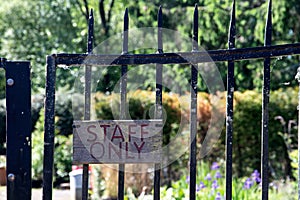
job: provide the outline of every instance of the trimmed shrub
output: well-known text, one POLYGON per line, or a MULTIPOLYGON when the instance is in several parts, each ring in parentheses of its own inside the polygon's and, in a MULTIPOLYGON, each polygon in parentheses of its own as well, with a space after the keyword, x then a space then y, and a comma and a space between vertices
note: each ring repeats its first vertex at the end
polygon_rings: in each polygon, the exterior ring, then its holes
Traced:
MULTIPOLYGON (((242 93, 235 91, 234 104, 234 125, 233 148, 233 161, 236 175, 241 177, 255 169, 260 169, 261 151, 261 131, 262 127, 261 122, 262 118, 261 109, 262 111, 261 93, 253 91, 246 91, 242 93)), ((297 99, 298 93, 297 89, 288 88, 285 90, 279 90, 271 92, 270 96, 269 113, 269 163, 270 173, 273 179, 285 178, 288 177, 294 179, 292 173, 291 160, 289 157, 289 150, 288 145, 292 149, 296 143, 296 129, 293 128, 287 133, 289 121, 297 121, 297 99), (288 133, 291 138, 288 142, 285 137, 288 133)), ((224 146, 224 137, 222 137, 224 146)))
MULTIPOLYGON (((55 137, 54 170, 54 184, 55 186, 63 182, 69 181, 69 177, 68 173, 71 171, 72 163, 72 125, 73 121, 72 112, 72 108, 71 95, 61 95, 60 96, 58 92, 55 109, 55 137)), ((32 177, 34 181, 41 181, 43 173, 44 143, 44 109, 41 109, 39 113, 39 119, 35 125, 34 130, 32 134, 32 177)), ((40 101, 36 101, 35 104, 40 104, 40 101)), ((32 107, 36 106, 34 103, 32 107)))
MULTIPOLYGON (((297 113, 298 93, 297 89, 289 88, 285 90, 271 91, 269 109, 269 154, 270 160, 269 165, 272 178, 277 179, 289 177, 293 179, 291 160, 288 153, 296 147, 297 138, 296 129, 292 128, 291 123, 297 121, 297 113)), ((260 169, 261 150, 261 94, 255 91, 247 91, 243 92, 235 92, 234 99, 234 125, 233 148, 233 158, 234 176, 241 177, 252 172, 255 169, 260 169)), ((180 97, 176 94, 167 93, 163 93, 163 107, 166 114, 163 139, 165 144, 172 140, 176 135, 181 123, 189 121, 189 94, 180 97)), ((211 118, 213 112, 219 112, 220 116, 224 116, 226 103, 226 93, 217 94, 221 100, 218 105, 212 107, 211 102, 214 96, 204 93, 198 93, 198 137, 197 144, 199 150, 207 131, 213 125, 211 118)), ((64 95, 61 99, 59 96, 56 104, 56 151, 59 151, 68 142, 58 135, 68 136, 72 134, 72 129, 73 117, 71 95, 64 95)), ((155 93, 151 91, 138 91, 128 93, 128 109, 127 118, 136 119, 146 119, 153 118, 155 105, 155 93)), ((95 93, 92 100, 93 119, 119 119, 119 95, 106 95, 102 93, 95 93)), ((189 153, 187 152, 166 169, 162 175, 162 184, 168 184, 172 180, 176 180, 180 178, 181 174, 181 170, 187 170, 188 165, 189 153)), ((214 146, 210 155, 204 159, 210 162, 224 159, 225 147, 225 129, 223 129, 221 137, 214 146)), ((63 161, 58 165, 57 171, 61 171, 58 176, 64 176, 68 173, 63 174, 63 170, 69 170, 71 165, 71 154, 61 159, 63 161), (69 166, 63 169, 63 165, 69 166), (69 156, 69 160, 65 160, 69 156)), ((81 94, 75 94, 80 97, 73 100, 73 105, 77 105, 75 109, 81 114, 83 113, 83 104, 81 94)), ((36 126, 39 138, 43 133, 43 122, 42 115, 40 125, 36 126)), ((140 185, 135 188, 134 194, 140 192, 144 185, 140 185)), ((38 168, 43 164, 37 164, 33 167, 38 168)), ((40 138, 38 143, 42 144, 42 138, 40 138)), ((80 120, 80 114, 75 118, 80 120)), ((152 181, 152 177, 148 175, 150 181, 152 181)), ((103 192, 103 184, 101 183, 101 189, 103 192)), ((42 178, 38 175, 33 177, 42 178)), ((132 184, 128 182, 128 185, 132 186, 132 184)), ((39 153, 44 151, 37 150, 39 153)))

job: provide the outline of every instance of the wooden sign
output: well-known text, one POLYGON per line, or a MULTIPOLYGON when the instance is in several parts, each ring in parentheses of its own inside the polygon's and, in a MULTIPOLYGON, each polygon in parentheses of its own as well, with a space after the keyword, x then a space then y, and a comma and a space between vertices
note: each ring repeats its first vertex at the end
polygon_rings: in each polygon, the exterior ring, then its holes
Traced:
POLYGON ((114 163, 157 163, 161 162, 162 133, 163 124, 162 120, 102 120, 100 121, 74 121, 73 128, 73 163, 78 164, 114 163))

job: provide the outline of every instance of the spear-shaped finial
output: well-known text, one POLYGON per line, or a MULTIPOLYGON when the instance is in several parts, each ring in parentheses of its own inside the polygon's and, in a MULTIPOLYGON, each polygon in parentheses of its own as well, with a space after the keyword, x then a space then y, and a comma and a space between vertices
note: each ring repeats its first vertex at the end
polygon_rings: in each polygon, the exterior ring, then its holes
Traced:
POLYGON ((93 9, 91 9, 88 21, 88 35, 87 50, 88 53, 91 53, 93 49, 93 45, 94 29, 94 22, 93 9))
POLYGON ((266 22, 265 31, 265 38, 264 42, 265 46, 269 46, 271 45, 272 33, 272 0, 269 0, 268 5, 268 9, 266 22))
POLYGON ((193 45, 192 50, 194 51, 198 51, 198 6, 196 3, 194 8, 193 23, 193 45))
POLYGON ((162 14, 162 6, 159 6, 158 15, 157 13, 158 26, 157 24, 158 28, 158 34, 157 32, 158 36, 157 34, 158 39, 157 37, 158 41, 158 53, 163 53, 163 41, 162 37, 163 39, 162 33, 163 35, 162 30, 163 19, 162 14))
POLYGON ((229 29, 228 44, 229 49, 231 49, 235 47, 235 43, 236 27, 235 5, 235 0, 233 0, 232 6, 231 17, 229 29))
POLYGON ((128 8, 125 9, 124 18, 123 33, 123 46, 122 53, 124 54, 128 53, 128 37, 129 21, 128 12, 128 8))

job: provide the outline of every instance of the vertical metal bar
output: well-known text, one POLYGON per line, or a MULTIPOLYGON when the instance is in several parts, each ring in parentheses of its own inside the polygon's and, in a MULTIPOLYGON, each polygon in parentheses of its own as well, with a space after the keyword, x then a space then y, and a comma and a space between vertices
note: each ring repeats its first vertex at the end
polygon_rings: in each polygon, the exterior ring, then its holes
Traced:
MULTIPOLYGON (((84 120, 90 120, 90 114, 91 94, 91 66, 87 65, 85 67, 85 86, 84 90, 85 97, 84 116, 84 120)), ((94 23, 93 10, 91 9, 88 22, 88 29, 87 48, 87 52, 88 54, 92 53, 93 47, 94 26, 94 23)), ((89 175, 89 165, 87 164, 83 164, 82 184, 82 198, 83 200, 87 200, 88 199, 89 175)))
POLYGON ((44 134, 44 154, 43 167, 44 165, 43 172, 43 200, 52 200, 53 175, 54 152, 54 129, 55 107, 55 89, 56 71, 56 67, 55 58, 52 56, 47 56, 46 77, 46 90, 45 111, 44 134))
POLYGON ((20 199, 29 200, 31 199, 31 92, 30 69, 30 62, 5 62, 6 76, 6 128, 7 132, 6 137, 7 150, 6 148, 7 182, 7 200, 16 200, 20 199))
MULTIPOLYGON (((268 120, 269 116, 268 109, 270 90, 270 65, 271 61, 270 58, 265 58, 264 62, 263 79, 262 101, 262 147, 261 145, 262 151, 261 159, 262 189, 262 198, 263 200, 267 200, 268 198, 268 184, 269 186, 268 179, 268 120)), ((268 7, 268 12, 266 21, 265 36, 264 46, 269 46, 271 45, 272 31, 272 0, 269 0, 268 7)))
MULTIPOLYGON (((121 68, 121 72, 120 91, 121 98, 120 109, 120 119, 126 119, 126 113, 127 107, 126 109, 127 93, 127 72, 128 68, 127 65, 122 65, 121 68)), ((128 10, 126 7, 124 15, 123 34, 123 41, 122 54, 127 54, 128 52, 128 33, 129 23, 128 10)), ((123 200, 124 198, 124 184, 125 168, 125 164, 120 163, 122 164, 119 164, 118 177, 118 200, 123 200)))
POLYGON ((93 9, 91 9, 89 17, 88 26, 88 36, 87 47, 87 51, 89 54, 92 53, 93 49, 94 35, 94 20, 93 9))
MULTIPOLYGON (((197 150, 196 145, 197 123, 197 91, 198 65, 196 64, 192 64, 191 67, 191 89, 190 91, 191 95, 190 116, 190 139, 191 143, 190 148, 190 185, 189 189, 190 193, 190 200, 195 200, 196 198, 196 166, 197 168, 196 153, 197 150)), ((192 51, 198 51, 198 8, 197 3, 195 6, 193 20, 193 47, 192 51)))
POLYGON ((300 199, 300 67, 298 67, 296 76, 295 78, 298 82, 299 87, 298 98, 298 109, 297 107, 298 111, 298 200, 300 199))
MULTIPOLYGON (((232 152, 233 130, 233 108, 234 86, 234 61, 228 61, 227 82, 227 97, 226 118, 226 176, 226 200, 231 200, 232 198, 232 152)), ((235 15, 235 0, 233 0, 230 25, 229 30, 228 48, 231 49, 235 48, 235 36, 236 32, 235 23, 236 22, 235 15)))
POLYGON ((0 57, 0 68, 6 69, 5 68, 5 67, 7 59, 5 58, 0 57))
MULTIPOLYGON (((162 75, 163 65, 161 64, 156 64, 156 98, 155 117, 157 119, 162 119, 162 75)), ((161 164, 159 163, 155 163, 154 165, 155 169, 154 174, 154 200, 159 200, 160 198, 160 182, 161 164)), ((158 12, 157 19, 158 17, 158 31, 157 35, 158 39, 158 46, 157 53, 163 53, 163 33, 162 26, 163 22, 162 13, 162 8, 160 5, 158 12)))

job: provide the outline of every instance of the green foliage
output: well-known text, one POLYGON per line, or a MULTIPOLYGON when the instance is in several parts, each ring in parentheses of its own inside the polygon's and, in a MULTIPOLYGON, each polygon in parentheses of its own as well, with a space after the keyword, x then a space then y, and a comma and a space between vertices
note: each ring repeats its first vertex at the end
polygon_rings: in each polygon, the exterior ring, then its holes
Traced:
MULTIPOLYGON (((224 163, 222 162, 218 164, 222 167, 218 169, 213 170, 210 164, 206 162, 199 162, 197 166, 196 186, 196 199, 206 199, 211 200, 220 199, 224 199, 225 193, 225 176, 224 163), (218 181, 217 182, 218 187, 214 189, 212 186, 214 181, 218 181), (216 178, 217 172, 222 177, 216 178), (207 179, 209 173, 212 179, 210 180, 207 179), (203 185, 200 188, 200 182, 203 185)), ((253 180, 252 174, 247 174, 247 176, 240 178, 233 178, 232 185, 232 200, 239 200, 241 199, 246 200, 255 200, 261 198, 261 184, 253 182, 253 184, 250 188, 245 188, 245 183, 247 179, 253 180)), ((175 200, 185 200, 189 199, 189 178, 188 174, 186 170, 179 180, 172 182, 171 187, 163 186, 160 189, 160 196, 162 199, 175 200)), ((270 182, 269 191, 269 199, 282 199, 293 200, 297 199, 297 182, 293 182, 289 180, 279 180, 270 182)), ((149 194, 141 194, 137 197, 132 191, 132 188, 127 188, 127 190, 124 199, 127 200, 149 200, 153 199, 153 191, 149 194)))
MULTIPOLYGON (((128 95, 129 102, 128 107, 129 112, 128 114, 128 118, 133 120, 138 119, 148 119, 153 118, 154 114, 155 100, 155 96, 153 92, 149 91, 145 91, 137 90, 136 92, 130 93, 128 95)), ((175 96, 173 97, 167 93, 163 93, 164 98, 163 107, 166 113, 165 118, 164 132, 169 134, 164 134, 164 143, 167 144, 170 139, 169 137, 175 136, 178 130, 181 118, 181 111, 178 100, 175 96)), ((105 95, 101 93, 97 93, 94 98, 95 102, 95 111, 96 119, 119 119, 119 95, 105 95)))
MULTIPOLYGON (((260 168, 261 142, 261 94, 254 91, 247 91, 243 93, 237 92, 235 94, 234 119, 234 128, 233 157, 235 169, 238 176, 242 176, 246 173, 249 173, 251 170, 260 168)), ((276 119, 277 116, 280 116, 287 121, 297 119, 297 100, 296 96, 298 91, 296 89, 288 88, 285 90, 279 90, 272 92, 271 91, 269 109, 269 148, 270 168, 273 178, 277 179, 287 177, 294 178, 292 173, 291 162, 289 157, 287 145, 283 137, 282 133, 288 125, 286 124, 282 126, 281 122, 276 119)), ((296 130, 292 129, 290 135, 296 135, 296 130)), ((295 137, 292 138, 291 145, 296 143, 295 137)))
POLYGON ((35 130, 32 134, 32 179, 35 180, 42 180, 43 168, 43 148, 44 146, 42 141, 44 141, 44 133, 43 135, 44 129, 43 125, 44 121, 44 115, 43 108, 40 112, 40 117, 37 123, 36 122, 35 130))
POLYGON ((54 162, 55 164, 54 169, 55 173, 56 181, 62 182, 66 182, 67 181, 69 177, 69 173, 72 169, 72 143, 73 139, 72 135, 67 136, 61 135, 57 135, 55 139, 55 147, 56 145, 55 151, 54 162))
POLYGON ((293 176, 296 177, 297 177, 298 173, 298 150, 292 150, 289 154, 290 157, 292 162, 291 165, 291 166, 293 169, 293 176))
POLYGON ((5 100, 1 100, 0 103, 0 123, 1 121, 0 126, 0 151, 3 152, 4 148, 4 144, 6 140, 6 111, 5 100))
MULTIPOLYGON (((54 178, 56 183, 60 183, 64 181, 67 181, 69 177, 67 173, 71 171, 72 161, 72 135, 68 134, 66 135, 61 134, 58 132, 56 132, 55 140, 54 169, 55 175, 54 173, 54 178)), ((35 126, 35 130, 32 134, 32 176, 33 180, 42 180, 43 171, 44 147, 43 140, 44 142, 44 108, 40 112, 40 117, 38 121, 35 126)), ((59 127, 59 122, 55 125, 59 127)), ((72 126, 71 127, 69 123, 70 130, 72 126)))
POLYGON ((56 104, 55 106, 56 108, 55 112, 55 116, 56 134, 58 135, 62 135, 67 136, 73 133, 72 125, 73 123, 72 104, 71 95, 69 94, 67 94, 62 91, 59 92, 57 92, 56 100, 56 104))
MULTIPOLYGON (((197 170, 196 185, 197 183, 196 192, 196 198, 199 199, 215 200, 216 199, 224 199, 225 193, 225 173, 223 167, 213 170, 208 163, 202 162, 198 164, 197 170), (218 188, 212 187, 214 181, 217 181, 218 188), (215 175, 219 172, 222 177, 218 178, 217 179, 215 175), (211 176, 211 180, 207 180, 208 174, 211 176), (200 182, 203 185, 200 188, 200 182)), ((239 200, 241 199, 246 200, 255 200, 261 198, 261 187, 258 183, 254 183, 250 188, 245 188, 244 184, 247 178, 253 179, 248 173, 248 177, 236 178, 233 179, 232 188, 232 200, 239 200)), ((171 187, 164 186, 160 188, 161 193, 160 195, 162 199, 175 200, 185 200, 189 199, 189 178, 186 172, 179 180, 172 183, 171 187)), ((292 200, 297 199, 297 186, 296 182, 284 181, 278 181, 270 183, 269 194, 269 199, 287 199, 292 200)), ((130 200, 145 199, 147 200, 153 198, 152 194, 141 197, 135 197, 132 193, 130 189, 128 189, 126 194, 125 199, 130 200)))
MULTIPOLYGON (((12 0, 3 3, 0 10, 0 20, 1 24, 0 31, 0 55, 9 59, 30 60, 32 65, 33 92, 43 92, 45 56, 57 52, 85 52, 87 28, 86 24, 89 9, 94 8, 95 16, 95 45, 98 45, 110 37, 114 36, 114 45, 119 47, 105 53, 121 53, 122 49, 121 34, 123 27, 123 16, 125 7, 129 7, 130 23, 130 29, 145 27, 157 27, 157 7, 162 4, 163 10, 163 27, 169 29, 178 31, 185 38, 192 38, 192 14, 195 2, 191 0, 181 1, 140 1, 116 0, 104 1, 102 8, 98 0, 85 1, 81 0, 48 0, 44 1, 12 0), (100 17, 100 7, 105 15, 100 17)), ((203 0, 198 2, 199 12, 199 43, 204 49, 209 50, 227 48, 228 27, 232 0, 203 0)), ((248 1, 238 1, 236 6, 237 24, 236 47, 251 47, 263 45, 264 30, 267 7, 267 1, 260 0, 248 1)), ((298 7, 299 0, 273 1, 273 44, 291 43, 299 41, 299 33, 300 27, 297 22, 300 15, 298 7)), ((236 89, 241 90, 260 88, 262 84, 262 61, 244 61, 236 63, 235 74, 236 89)), ((296 55, 272 60, 272 80, 271 89, 279 89, 282 84, 289 83, 294 87, 296 82, 292 82, 298 63, 296 55)), ((174 51, 191 51, 191 46, 190 40, 178 44, 176 39, 169 39, 175 36, 165 31, 164 38, 164 46, 165 52, 174 51)), ((109 68, 104 74, 103 85, 97 89, 102 92, 111 91, 118 80, 114 68, 109 68)), ((58 76, 57 83, 59 87, 72 88, 74 79, 68 70, 57 70, 58 76)), ((189 68, 176 65, 170 65, 177 73, 170 72, 169 75, 179 82, 190 80, 189 68)), ((225 84, 226 82, 226 63, 217 63, 225 84)), ((134 53, 156 53, 156 49, 144 48, 134 51, 134 53)), ((200 79, 198 88, 203 91, 208 90, 200 79)), ((145 76, 145 72, 141 69, 136 72, 141 76, 145 76)), ((142 89, 148 89, 149 85, 146 81, 142 89)), ((0 91, 4 91, 4 85, 0 83, 0 91)), ((130 36, 129 43, 137 37, 130 36)), ((153 35, 156 39, 155 33, 148 33, 153 35)), ((0 97, 5 95, 1 93, 0 97)))
MULTIPOLYGON (((107 2, 105 9, 111 9, 114 14, 109 23, 110 31, 106 38, 122 31, 122 18, 125 6, 129 8, 130 22, 130 27, 157 27, 157 17, 156 12, 161 4, 163 8, 163 27, 169 29, 176 30, 186 38, 191 38, 192 34, 192 14, 195 2, 188 0, 186 1, 119 1, 112 6, 107 2)), ((207 50, 211 50, 223 48, 227 48, 229 22, 232 0, 226 0, 220 1, 212 0, 203 0, 198 2, 199 14, 199 41, 202 47, 207 50)), ((238 48, 262 46, 264 41, 264 33, 267 10, 267 1, 258 0, 254 1, 246 0, 248 1, 238 1, 236 7, 236 27, 237 31, 236 40, 236 45, 238 48)), ((300 16, 298 7, 293 5, 299 5, 299 0, 287 1, 287 0, 273 2, 273 29, 272 44, 293 43, 299 41, 299 34, 300 27, 296 21, 300 16)), ((261 88, 262 82, 262 70, 263 62, 260 60, 236 62, 235 75, 236 89, 243 91, 247 89, 257 89, 261 88)), ((285 83, 289 83, 292 87, 297 84, 292 81, 295 75, 298 61, 297 56, 290 56, 276 59, 272 61, 272 82, 271 87, 273 90, 281 87, 285 83)), ((169 43, 173 43, 178 40, 168 39, 173 36, 165 31, 164 44, 164 48, 165 52, 174 51, 191 51, 190 41, 181 44, 177 44, 171 48, 169 43)), ((187 67, 171 66, 176 68, 173 80, 189 80, 190 75, 187 67)), ((217 63, 225 84, 226 82, 226 63, 217 63)), ((118 42, 114 41, 119 50, 110 53, 117 53, 121 52, 121 40, 118 42)), ((203 91, 207 91, 207 89, 199 80, 199 89, 203 91)), ((139 76, 145 76, 144 70, 138 70, 139 76)), ((135 53, 145 53, 145 48, 134 52, 135 53)), ((149 86, 146 81, 143 89, 147 89, 149 86)), ((157 51, 155 49, 148 49, 148 53, 157 51)))
POLYGON ((93 165, 92 169, 93 169, 92 173, 94 177, 98 177, 97 178, 94 178, 93 183, 93 190, 92 199, 98 199, 102 196, 103 196, 105 189, 105 181, 99 177, 103 177, 102 176, 101 166, 99 165, 93 165))
MULTIPOLYGON (((80 35, 81 30, 72 22, 77 19, 73 16, 74 9, 72 5, 75 1, 71 0, 65 1, 60 0, 34 1, 28 1, 13 0, 11 1, 4 1, 0 9, 0 21, 1 25, 0 29, 1 37, 0 42, 1 46, 0 51, 1 56, 11 60, 31 60, 32 70, 33 91, 38 92, 42 92, 45 82, 44 74, 45 56, 57 52, 82 52, 83 43, 83 35, 80 35)), ((58 76, 60 77, 57 81, 60 86, 64 86, 67 84, 72 86, 72 79, 63 71, 58 71, 58 76)))
POLYGON ((0 69, 0 99, 1 99, 5 98, 5 94, 6 82, 5 73, 4 69, 0 69))
MULTIPOLYGON (((234 149, 233 159, 235 176, 241 177, 255 169, 260 169, 261 125, 261 94, 254 91, 247 91, 243 93, 235 92, 234 115, 234 149)), ((273 179, 279 179, 287 177, 293 178, 293 167, 291 164, 293 158, 289 156, 288 145, 285 141, 284 133, 288 124, 284 125, 274 117, 280 116, 287 121, 296 119, 297 115, 297 96, 297 90, 289 88, 288 89, 275 91, 271 93, 269 109, 270 116, 269 135, 269 144, 270 168, 273 179)), ((72 105, 70 95, 58 95, 56 107, 56 134, 57 138, 56 143, 57 156, 62 156, 58 162, 58 171, 64 171, 65 169, 61 169, 62 165, 66 164, 66 170, 70 167, 71 154, 66 154, 61 152, 70 152, 67 147, 63 147, 66 142, 64 138, 72 133, 72 105)), ((176 134, 178 130, 181 118, 188 118, 189 109, 187 104, 180 104, 175 94, 163 93, 164 101, 163 107, 166 113, 166 122, 164 128, 164 139, 166 145, 176 134)), ((129 105, 129 111, 128 116, 132 119, 148 119, 153 117, 154 105, 155 97, 153 92, 149 91, 138 91, 132 93, 128 93, 129 105)), ((119 95, 106 95, 99 92, 94 95, 92 111, 95 111, 94 119, 118 119, 119 115, 119 95)), ((41 112, 39 121, 36 125, 33 135, 33 162, 38 162, 33 164, 34 168, 38 172, 33 172, 34 178, 40 178, 42 167, 42 150, 43 124, 43 117, 41 112)), ((211 116, 211 110, 208 96, 201 94, 199 104, 199 139, 204 136, 209 125, 208 121, 211 116)), ((214 149, 210 158, 222 157, 225 148, 224 143, 224 135, 214 149)), ((173 167, 174 171, 180 169, 176 165, 185 166, 188 160, 188 156, 183 156, 173 167)), ((79 98, 73 98, 73 105, 77 111, 83 109, 83 105, 78 100, 79 98)), ((290 148, 295 148, 297 142, 295 137, 291 137, 290 143, 290 148)), ((291 128, 290 135, 296 135, 296 130, 291 128)), ((199 145, 202 140, 198 140, 199 145)), ((63 174, 58 172, 59 176, 63 174)))

